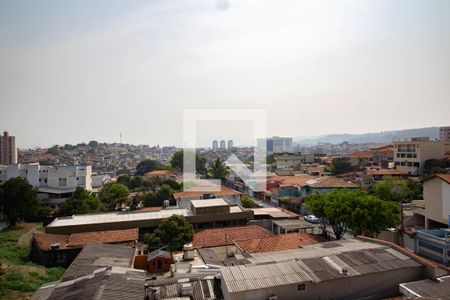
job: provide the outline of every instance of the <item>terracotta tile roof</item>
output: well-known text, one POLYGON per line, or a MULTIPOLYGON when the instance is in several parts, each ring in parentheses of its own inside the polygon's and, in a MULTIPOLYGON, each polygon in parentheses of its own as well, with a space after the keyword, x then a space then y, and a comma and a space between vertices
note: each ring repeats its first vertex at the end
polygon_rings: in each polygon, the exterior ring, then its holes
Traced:
POLYGON ((175 199, 192 198, 199 198, 203 196, 205 194, 213 194, 217 197, 229 196, 240 195, 241 193, 237 191, 224 186, 221 186, 221 191, 217 192, 218 191, 208 191, 205 187, 205 191, 185 191, 172 194, 175 199))
POLYGON ((150 172, 149 172, 145 175, 175 175, 176 173, 175 171, 169 170, 155 170, 150 172))
POLYGON ((47 251, 51 250, 51 245, 54 244, 58 243, 60 244, 60 248, 65 248, 65 246, 69 240, 69 235, 50 234, 46 233, 34 232, 32 238, 33 240, 36 244, 38 248, 42 250, 47 251))
POLYGON ((88 232, 82 233, 77 233, 69 235, 63 235, 44 233, 33 233, 33 240, 41 250, 46 251, 51 250, 51 244, 60 243, 60 249, 71 248, 80 248, 89 243, 118 243, 138 240, 138 231, 137 227, 132 229, 88 232))
POLYGON ((234 240, 252 239, 259 238, 269 237, 273 235, 272 233, 261 227, 254 225, 249 226, 234 227, 215 229, 207 229, 194 234, 193 241, 193 247, 215 247, 228 245, 232 245, 234 240))
POLYGON ((353 157, 365 157, 372 158, 374 155, 375 154, 371 151, 357 151, 352 153, 348 156, 353 157))
POLYGON ((318 179, 313 182, 308 182, 310 183, 306 184, 312 188, 357 188, 360 186, 359 185, 334 176, 325 176, 318 179))
POLYGON ((301 186, 305 186, 307 181, 318 178, 317 176, 303 175, 299 176, 269 176, 268 179, 277 183, 281 186, 295 186, 293 185, 301 186))
POLYGON ((450 174, 437 174, 436 176, 440 178, 446 182, 450 184, 450 174))
POLYGON ((71 234, 68 242, 66 246, 69 247, 76 247, 83 246, 88 243, 117 243, 138 240, 138 230, 136 227, 131 229, 119 230, 103 231, 99 231, 80 233, 71 234))
POLYGON ((373 154, 375 156, 392 156, 393 158, 394 154, 394 150, 385 150, 381 151, 378 151, 373 154))
POLYGON ((301 234, 297 233, 291 233, 287 234, 282 234, 274 236, 263 238, 252 239, 242 240, 236 240, 235 243, 243 252, 268 252, 285 250, 294 249, 307 245, 315 244, 325 241, 320 237, 310 233, 305 233, 301 234))
POLYGON ((367 172, 367 174, 372 175, 408 175, 408 172, 396 169, 369 169, 367 172))

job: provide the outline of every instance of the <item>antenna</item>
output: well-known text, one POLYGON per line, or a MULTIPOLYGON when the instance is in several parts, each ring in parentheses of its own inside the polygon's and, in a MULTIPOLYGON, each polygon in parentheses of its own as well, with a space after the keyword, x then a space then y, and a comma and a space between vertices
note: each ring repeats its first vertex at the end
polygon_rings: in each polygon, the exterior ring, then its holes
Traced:
POLYGON ((122 133, 120 131, 120 142, 122 145, 122 133))

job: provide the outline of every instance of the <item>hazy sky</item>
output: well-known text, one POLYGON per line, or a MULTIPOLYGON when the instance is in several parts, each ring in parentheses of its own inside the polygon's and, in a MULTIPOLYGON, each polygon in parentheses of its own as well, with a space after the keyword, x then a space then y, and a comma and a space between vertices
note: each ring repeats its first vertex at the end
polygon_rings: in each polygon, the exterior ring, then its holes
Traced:
MULTIPOLYGON (((184 108, 267 108, 269 135, 309 136, 330 133, 355 133, 429 126, 450 125, 450 1, 393 1, 317 1, 266 1, 260 0, 196 1, 81 1, 31 1, 0 0, 0 129, 17 136, 19 147, 43 146, 93 140, 112 142, 119 141, 119 132, 123 133, 123 142, 142 144, 182 144, 182 113, 184 108)), ((211 129, 210 136, 218 135, 211 129)), ((231 134, 240 134, 235 128, 231 134)))

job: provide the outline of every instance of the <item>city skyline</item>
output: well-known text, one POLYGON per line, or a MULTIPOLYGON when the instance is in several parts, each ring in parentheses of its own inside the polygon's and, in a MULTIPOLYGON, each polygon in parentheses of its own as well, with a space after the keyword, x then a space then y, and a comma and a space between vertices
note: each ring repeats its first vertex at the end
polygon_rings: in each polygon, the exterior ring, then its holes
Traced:
POLYGON ((94 3, 45 1, 0 2, 0 127, 18 136, 18 147, 47 146, 91 140, 116 142, 121 132, 125 143, 139 144, 182 145, 182 112, 188 108, 262 108, 268 110, 267 136, 315 136, 323 134, 373 132, 398 129, 448 125, 450 89, 450 39, 449 2, 393 1, 289 1, 282 4, 256 1, 222 1, 191 2, 142 2, 98 1, 94 3))

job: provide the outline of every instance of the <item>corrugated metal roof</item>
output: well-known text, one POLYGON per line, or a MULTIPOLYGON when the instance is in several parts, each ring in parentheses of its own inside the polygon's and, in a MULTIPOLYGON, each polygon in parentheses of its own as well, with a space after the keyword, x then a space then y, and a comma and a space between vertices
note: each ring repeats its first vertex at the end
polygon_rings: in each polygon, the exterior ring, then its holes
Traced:
MULTIPOLYGON (((319 245, 304 246, 304 249, 263 253, 253 253, 245 257, 251 264, 220 268, 222 276, 229 293, 260 289, 310 281, 317 282, 331 280, 338 278, 363 275, 370 273, 382 272, 397 269, 416 267, 421 267, 421 264, 408 257, 394 253, 392 248, 358 240, 334 241, 339 247, 324 248, 319 245)), ((237 259, 243 258, 241 254, 236 254, 237 259)))

